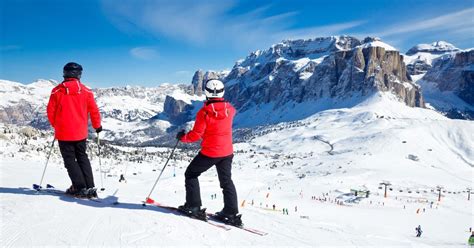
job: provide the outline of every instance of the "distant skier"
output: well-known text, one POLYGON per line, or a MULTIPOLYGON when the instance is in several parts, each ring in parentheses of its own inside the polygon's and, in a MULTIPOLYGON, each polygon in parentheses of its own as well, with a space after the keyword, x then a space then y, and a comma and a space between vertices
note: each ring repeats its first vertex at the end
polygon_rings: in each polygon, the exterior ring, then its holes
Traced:
POLYGON ((416 232, 416 237, 420 237, 422 233, 421 226, 420 224, 419 226, 415 228, 416 232))
POLYGON ((58 141, 61 154, 66 168, 72 184, 66 193, 80 197, 97 197, 97 194, 94 183, 92 169, 86 151, 86 141, 88 134, 88 119, 90 115, 92 125, 98 133, 102 131, 101 120, 99 110, 94 99, 93 92, 80 82, 82 71, 82 66, 73 62, 65 64, 63 71, 64 81, 52 90, 47 108, 47 115, 50 123, 55 131, 55 137, 58 141))
POLYGON ((230 225, 242 226, 241 215, 238 215, 238 205, 236 189, 231 178, 231 173, 233 156, 232 129, 233 118, 236 112, 233 106, 224 100, 224 85, 220 80, 212 79, 205 82, 205 94, 207 99, 202 107, 197 114, 193 129, 186 134, 183 129, 177 135, 177 139, 183 142, 195 142, 202 139, 200 152, 192 161, 187 168, 185 174, 186 203, 178 208, 188 215, 198 218, 205 218, 205 209, 201 209, 202 204, 200 194, 199 182, 198 177, 204 172, 216 164, 216 167, 221 189, 222 187, 224 198, 224 207, 221 211, 216 213, 217 217, 230 225))
POLYGON ((126 183, 127 182, 126 179, 125 179, 123 174, 121 174, 120 177, 119 182, 123 182, 122 181, 126 183))

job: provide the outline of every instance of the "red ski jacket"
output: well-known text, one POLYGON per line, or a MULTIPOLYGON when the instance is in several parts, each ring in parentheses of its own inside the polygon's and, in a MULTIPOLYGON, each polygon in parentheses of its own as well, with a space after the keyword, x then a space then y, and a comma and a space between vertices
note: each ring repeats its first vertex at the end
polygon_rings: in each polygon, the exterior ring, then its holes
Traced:
POLYGON ((65 81, 58 85, 52 90, 47 108, 47 115, 50 123, 55 130, 55 138, 62 141, 76 141, 86 139, 88 134, 88 117, 90 116, 93 128, 99 128, 101 125, 100 113, 94 98, 93 92, 79 81, 78 79, 72 78, 66 78, 65 81))
POLYGON ((180 141, 189 143, 197 141, 202 139, 201 146, 201 153, 206 156, 211 157, 224 157, 233 154, 232 135, 232 128, 233 118, 236 112, 233 106, 222 98, 217 98, 205 102, 204 105, 197 114, 193 129, 182 137, 180 141))

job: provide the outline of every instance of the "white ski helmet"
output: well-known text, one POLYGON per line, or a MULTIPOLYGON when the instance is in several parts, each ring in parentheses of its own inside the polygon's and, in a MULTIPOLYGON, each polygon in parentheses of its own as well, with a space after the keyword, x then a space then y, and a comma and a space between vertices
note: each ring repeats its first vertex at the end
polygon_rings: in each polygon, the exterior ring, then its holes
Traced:
POLYGON ((223 82, 217 79, 211 79, 207 81, 205 87, 205 94, 207 98, 222 98, 224 95, 224 86, 223 82))

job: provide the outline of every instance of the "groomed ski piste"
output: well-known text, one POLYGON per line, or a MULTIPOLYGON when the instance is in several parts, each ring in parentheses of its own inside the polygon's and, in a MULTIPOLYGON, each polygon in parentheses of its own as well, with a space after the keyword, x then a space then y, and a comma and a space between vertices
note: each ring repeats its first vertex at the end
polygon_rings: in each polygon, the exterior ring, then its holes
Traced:
MULTIPOLYGON (((163 151, 163 157, 141 162, 120 161, 121 154, 103 156, 102 163, 104 191, 99 193, 101 202, 73 198, 56 194, 36 193, 31 185, 39 182, 46 158, 47 147, 52 137, 47 135, 28 137, 18 131, 22 128, 0 124, 1 165, 0 169, 1 247, 30 246, 173 246, 196 247, 267 246, 306 247, 315 246, 344 247, 466 247, 470 228, 474 226, 473 199, 468 201, 467 187, 473 187, 474 145, 474 125, 472 121, 450 120, 432 110, 407 107, 388 94, 377 94, 353 108, 325 110, 302 120, 249 130, 249 141, 235 144, 233 178, 239 195, 240 209, 245 226, 268 232, 264 237, 235 228, 226 230, 152 206, 142 206, 162 167, 170 148, 146 148, 148 152, 163 151), (420 224, 423 232, 420 238, 415 237, 415 229, 420 224), (385 199, 383 182, 390 183, 385 199), (125 174, 126 182, 119 182, 119 174, 125 174), (358 196, 353 195, 350 190, 358 190, 358 196), (288 214, 283 214, 283 208, 288 209, 288 214), (4 134, 3 129, 14 130, 4 134), (442 200, 438 202, 439 188, 442 200)), ((177 206, 184 202, 184 170, 197 150, 186 153, 183 144, 179 144, 176 158, 171 160, 151 197, 162 205, 177 206)), ((200 176, 201 195, 204 207, 211 213, 221 210, 223 203, 215 168, 200 176), (215 193, 218 199, 210 198, 215 193)), ((64 190, 71 185, 56 146, 49 163, 43 185, 49 184, 64 190)), ((99 165, 96 157, 92 156, 96 187, 101 188, 99 165)), ((135 148, 119 148, 133 153, 135 148)))

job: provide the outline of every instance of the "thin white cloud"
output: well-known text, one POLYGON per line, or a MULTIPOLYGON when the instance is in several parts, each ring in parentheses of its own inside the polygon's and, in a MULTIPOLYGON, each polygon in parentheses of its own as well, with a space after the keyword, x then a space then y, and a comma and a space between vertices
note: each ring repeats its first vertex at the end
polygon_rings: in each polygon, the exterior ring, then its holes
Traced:
POLYGON ((158 53, 154 48, 148 47, 135 47, 130 50, 130 55, 138 59, 146 60, 150 60, 158 57, 158 53))
POLYGON ((102 0, 103 9, 114 25, 123 31, 128 32, 136 32, 135 30, 140 29, 153 35, 163 35, 169 37, 200 43, 205 42, 210 34, 219 26, 220 17, 224 15, 227 10, 231 9, 233 3, 229 1, 177 1, 157 0, 153 1, 127 0, 123 0, 118 3, 114 0, 102 0))
POLYGON ((432 18, 428 19, 421 20, 402 23, 394 26, 384 31, 379 34, 381 36, 389 36, 398 35, 417 32, 446 32, 455 32, 460 29, 470 30, 474 24, 474 8, 467 9, 455 12, 432 18))
POLYGON ((298 13, 292 11, 268 15, 271 5, 263 6, 248 12, 239 14, 228 14, 237 7, 234 1, 175 1, 157 0, 153 1, 127 0, 118 2, 113 0, 102 0, 104 10, 109 18, 116 27, 125 32, 137 32, 132 30, 140 30, 156 36, 163 36, 186 41, 198 45, 204 45, 227 44, 242 47, 253 47, 270 44, 274 42, 289 38, 287 34, 293 37, 308 37, 312 35, 329 35, 340 33, 346 29, 354 27, 362 23, 356 21, 352 22, 335 24, 297 29, 292 28, 293 18, 298 13))

